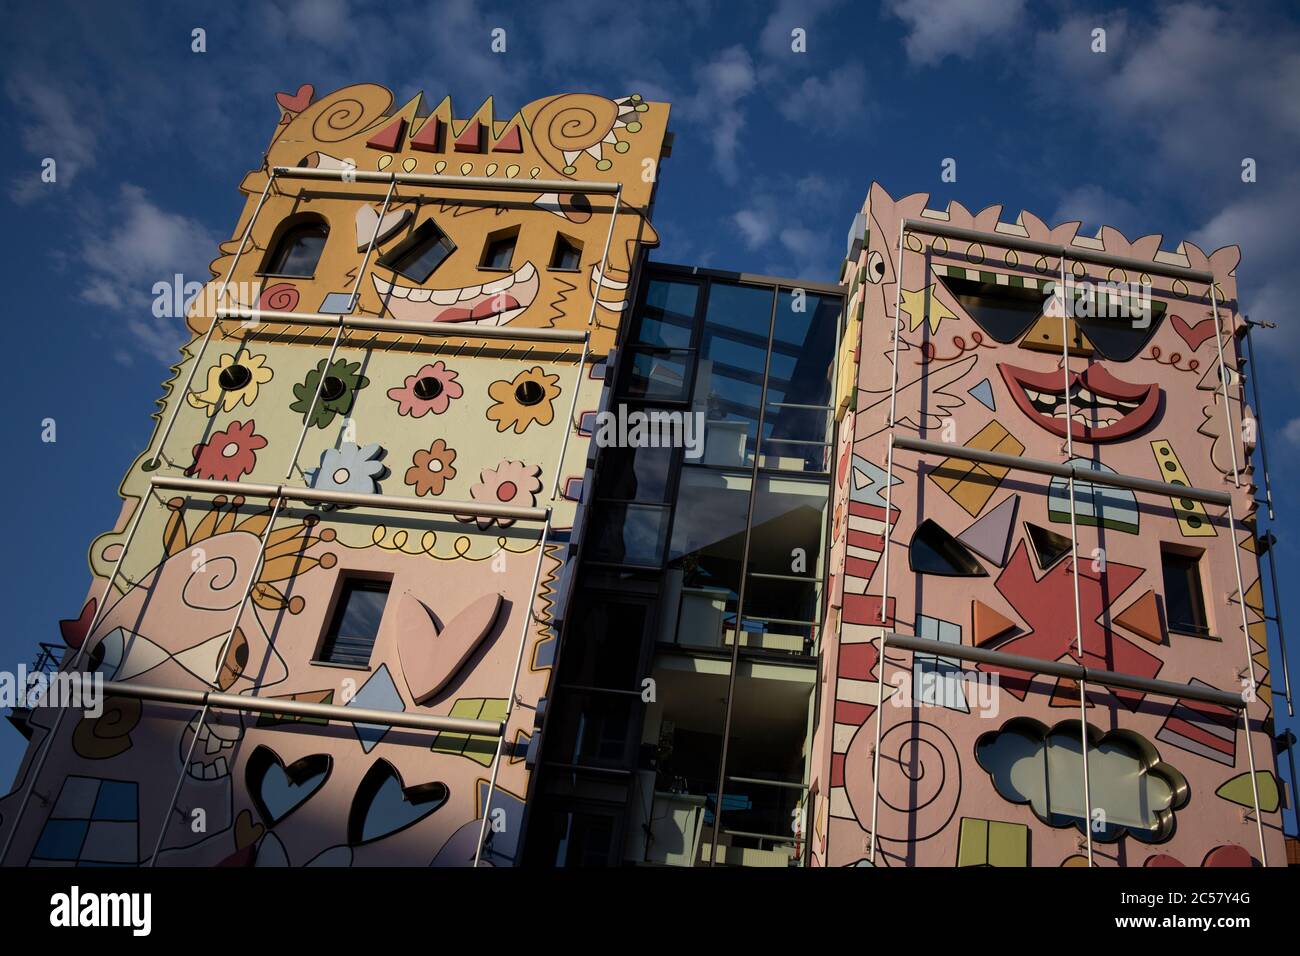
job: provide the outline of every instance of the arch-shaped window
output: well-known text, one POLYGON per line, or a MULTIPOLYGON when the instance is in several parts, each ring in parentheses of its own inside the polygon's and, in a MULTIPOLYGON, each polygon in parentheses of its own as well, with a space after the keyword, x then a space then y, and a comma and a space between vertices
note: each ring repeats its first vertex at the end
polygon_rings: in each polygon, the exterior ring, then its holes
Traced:
POLYGON ((279 236, 273 244, 262 269, 262 274, 281 277, 311 278, 314 274, 329 234, 328 224, 320 217, 312 215, 294 221, 281 231, 279 236))

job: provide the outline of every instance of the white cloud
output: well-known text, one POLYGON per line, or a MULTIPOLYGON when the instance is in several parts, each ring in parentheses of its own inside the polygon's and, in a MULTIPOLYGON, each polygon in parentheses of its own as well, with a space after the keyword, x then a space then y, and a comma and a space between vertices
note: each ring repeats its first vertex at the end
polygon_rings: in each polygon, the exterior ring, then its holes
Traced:
POLYGON ((793 87, 777 104, 778 110, 789 121, 817 128, 843 130, 862 123, 867 115, 866 92, 866 73, 862 64, 850 63, 833 70, 823 76, 809 76, 793 87))
POLYGON ((41 81, 33 74, 26 72, 13 72, 5 84, 6 94, 13 105, 26 113, 29 119, 21 128, 21 144, 34 160, 42 160, 47 157, 55 160, 56 181, 53 185, 42 181, 40 162, 31 162, 27 175, 17 177, 10 189, 10 196, 15 202, 26 203, 50 193, 56 186, 68 186, 79 172, 95 164, 98 120, 83 107, 76 107, 69 93, 41 81))
POLYGON ((781 0, 768 18, 760 35, 760 47, 764 54, 774 58, 792 54, 792 31, 797 28, 804 29, 808 55, 816 51, 818 40, 816 24, 823 15, 839 5, 840 0, 781 0))
POLYGON ((746 121, 741 104, 755 88, 757 79, 752 58, 743 47, 737 45, 724 50, 695 71, 696 91, 683 105, 682 112, 686 118, 708 129, 715 167, 726 183, 734 183, 738 177, 737 154, 740 133, 746 121))
POLYGON ((770 214, 764 210, 748 208, 737 211, 733 216, 733 221, 740 232, 743 240, 748 248, 753 249, 763 245, 772 237, 774 226, 770 214))
POLYGON ((185 337, 183 319, 153 317, 154 283, 172 283, 174 274, 181 273, 184 282, 207 282, 211 274, 206 264, 216 257, 218 239, 196 220, 161 209, 139 187, 124 185, 115 201, 95 215, 80 249, 80 267, 84 269, 78 294, 85 302, 126 317, 125 328, 135 347, 169 364, 176 360, 176 349, 185 337))
POLYGON ((983 41, 999 38, 1012 29, 1021 21, 1024 12, 1025 0, 965 0, 961 2, 946 0, 887 0, 886 9, 909 26, 905 46, 909 59, 917 65, 936 65, 949 55, 970 59, 983 41))
POLYGON ((1062 195, 1053 214, 1048 220, 1051 224, 1077 220, 1083 223, 1080 229, 1080 235, 1095 235, 1102 225, 1110 225, 1123 231, 1131 239, 1144 233, 1131 231, 1149 224, 1149 219, 1144 219, 1136 204, 1096 184, 1084 184, 1069 190, 1062 195))
POLYGON ((1287 422, 1282 429, 1282 433, 1285 439, 1292 444, 1300 446, 1300 418, 1294 418, 1287 422))

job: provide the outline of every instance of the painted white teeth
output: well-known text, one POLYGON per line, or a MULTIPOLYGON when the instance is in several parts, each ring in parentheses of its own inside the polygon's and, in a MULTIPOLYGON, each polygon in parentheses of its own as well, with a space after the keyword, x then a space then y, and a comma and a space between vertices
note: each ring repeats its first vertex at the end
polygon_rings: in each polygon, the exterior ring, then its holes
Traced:
POLYGON ((459 296, 459 290, 436 290, 431 290, 430 301, 437 305, 447 306, 452 305, 456 302, 459 296))
POLYGON ((397 298, 406 299, 412 290, 412 288, 394 284, 391 287, 392 295, 397 298))
POLYGON ((474 286, 472 287, 466 287, 460 290, 458 300, 465 301, 472 299, 480 295, 481 291, 481 286, 474 286))
POLYGON ((412 288, 409 292, 408 297, 410 301, 417 302, 424 302, 428 301, 432 293, 431 289, 424 289, 412 288))
POLYGON ((381 296, 389 294, 393 284, 375 275, 374 280, 376 288, 381 296))
POLYGON ((514 276, 510 275, 483 285, 482 290, 483 294, 491 295, 503 292, 513 286, 514 282, 514 276))
POLYGON ((536 270, 531 261, 527 261, 515 274, 513 280, 522 282, 527 281, 532 278, 536 270))

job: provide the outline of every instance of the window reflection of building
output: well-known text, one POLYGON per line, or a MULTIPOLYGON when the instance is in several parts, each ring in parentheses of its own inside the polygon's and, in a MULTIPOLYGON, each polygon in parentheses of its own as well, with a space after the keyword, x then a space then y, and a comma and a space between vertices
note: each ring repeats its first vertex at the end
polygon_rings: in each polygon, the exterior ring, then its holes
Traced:
POLYGON ((717 827, 717 864, 801 866, 805 848, 793 828, 806 797, 824 568, 826 517, 834 423, 831 407, 842 304, 838 289, 652 265, 644 277, 616 381, 616 401, 631 411, 693 414, 704 430, 699 454, 692 457, 681 447, 606 447, 600 452, 577 589, 565 625, 557 685, 549 709, 529 841, 528 861, 540 865, 637 864, 708 865, 717 827), (721 811, 716 800, 726 738, 721 811))

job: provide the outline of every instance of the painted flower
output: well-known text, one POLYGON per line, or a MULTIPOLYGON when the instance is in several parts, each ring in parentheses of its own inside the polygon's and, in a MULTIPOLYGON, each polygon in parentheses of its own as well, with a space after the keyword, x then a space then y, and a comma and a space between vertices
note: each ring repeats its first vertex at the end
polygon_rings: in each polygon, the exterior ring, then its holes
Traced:
POLYGON ((533 367, 509 381, 501 380, 492 383, 488 388, 489 395, 496 403, 487 410, 487 418, 497 422, 498 433, 513 427, 516 434, 522 434, 531 423, 536 422, 544 426, 550 423, 554 416, 553 400, 560 395, 559 375, 549 375, 540 367, 533 367))
POLYGON ((369 384, 369 379, 360 373, 361 362, 350 363, 343 359, 337 359, 326 368, 327 359, 322 359, 315 368, 308 372, 304 381, 293 386, 294 401, 289 408, 303 415, 306 423, 309 409, 312 409, 309 424, 322 428, 327 427, 337 415, 346 415, 358 392, 369 384), (320 394, 313 408, 312 403, 317 390, 320 383, 320 394))
POLYGON ((240 348, 234 355, 228 353, 220 356, 217 364, 208 369, 206 387, 200 392, 191 392, 186 396, 189 404, 196 408, 206 408, 209 415, 215 414, 219 407, 228 413, 241 404, 251 406, 257 397, 260 386, 273 379, 273 370, 264 366, 267 355, 254 355, 240 348))
POLYGON ((414 453, 412 466, 405 473, 405 484, 414 487, 416 494, 420 496, 441 494, 447 482, 456 476, 456 469, 452 466, 458 453, 453 449, 449 448, 443 439, 436 439, 428 450, 418 450, 414 453))
POLYGON ((320 467, 312 472, 311 487, 322 490, 367 494, 374 494, 379 492, 378 479, 387 471, 381 460, 386 452, 377 442, 362 447, 352 443, 344 443, 337 449, 328 449, 322 454, 320 467))
MULTIPOLYGON (((494 469, 484 469, 480 474, 480 482, 471 487, 470 494, 473 500, 486 503, 507 504, 522 507, 535 506, 537 493, 541 490, 541 466, 531 466, 519 461, 504 460, 494 469)), ((485 516, 472 517, 457 516, 462 522, 477 521, 479 528, 484 530, 495 523, 501 527, 507 527, 514 523, 514 519, 485 516)))
POLYGON ((414 374, 405 378, 404 386, 387 390, 388 397, 398 403, 398 415, 419 418, 429 413, 442 414, 447 410, 451 401, 462 396, 464 388, 456 381, 458 373, 445 367, 442 361, 424 366, 414 374))
POLYGON ((267 439, 255 433, 255 422, 251 419, 246 422, 233 422, 223 431, 215 431, 206 443, 193 445, 194 463, 184 471, 186 476, 225 481, 236 481, 253 471, 257 460, 256 451, 267 446, 267 439))

